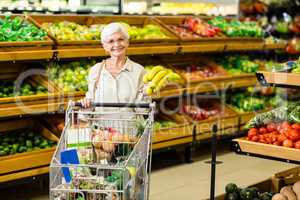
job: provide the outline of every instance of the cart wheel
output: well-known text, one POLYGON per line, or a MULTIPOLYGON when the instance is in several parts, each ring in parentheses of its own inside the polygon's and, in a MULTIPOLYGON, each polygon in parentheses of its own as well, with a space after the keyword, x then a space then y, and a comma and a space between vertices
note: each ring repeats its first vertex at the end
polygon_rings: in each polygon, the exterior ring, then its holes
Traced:
POLYGON ((192 163, 193 162, 192 157, 192 146, 190 145, 186 147, 185 146, 184 155, 184 159, 186 163, 192 163))

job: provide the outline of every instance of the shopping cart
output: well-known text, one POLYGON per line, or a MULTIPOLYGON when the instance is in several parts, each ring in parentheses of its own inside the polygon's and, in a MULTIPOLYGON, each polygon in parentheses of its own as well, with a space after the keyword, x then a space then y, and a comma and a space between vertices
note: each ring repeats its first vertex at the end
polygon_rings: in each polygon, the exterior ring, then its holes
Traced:
POLYGON ((95 108, 93 111, 87 111, 81 108, 79 103, 70 102, 66 112, 65 126, 50 165, 50 200, 147 200, 149 197, 149 178, 151 167, 151 140, 153 129, 155 103, 95 103, 91 106, 95 108), (120 108, 124 111, 119 112, 120 108))

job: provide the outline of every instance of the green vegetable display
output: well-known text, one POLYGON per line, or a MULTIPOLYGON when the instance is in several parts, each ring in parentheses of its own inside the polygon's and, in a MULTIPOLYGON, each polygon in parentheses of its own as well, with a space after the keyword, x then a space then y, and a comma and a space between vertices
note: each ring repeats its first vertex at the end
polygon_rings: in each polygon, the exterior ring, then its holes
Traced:
POLYGON ((64 89, 62 90, 66 92, 83 91, 87 91, 87 83, 88 71, 90 67, 96 64, 96 62, 94 61, 81 61, 79 62, 69 62, 57 63, 53 65, 47 69, 49 77, 49 79, 53 82, 58 85, 59 88, 64 89))
POLYGON ((21 130, 16 130, 0 136, 0 156, 10 155, 18 153, 27 152, 33 151, 33 150, 49 148, 55 145, 56 142, 52 141, 51 141, 47 139, 41 135, 28 129, 23 129, 21 130))
POLYGON ((254 37, 261 38, 264 36, 264 32, 262 28, 255 22, 243 22, 236 20, 226 21, 223 17, 219 16, 220 17, 216 17, 211 20, 208 21, 208 23, 216 27, 219 27, 222 31, 224 33, 228 36, 231 37, 254 37))
POLYGON ((300 121, 300 103, 298 102, 288 102, 288 103, 270 111, 264 113, 258 114, 248 122, 245 128, 249 129, 253 127, 260 127, 264 125, 266 125, 272 122, 278 122, 287 121, 293 123, 299 123, 300 121))
POLYGON ((255 73, 259 68, 259 64, 255 62, 252 61, 251 62, 249 57, 245 55, 228 55, 230 56, 225 56, 218 59, 217 58, 217 62, 221 65, 231 74, 250 73, 255 73))
POLYGON ((19 96, 26 96, 38 94, 45 94, 49 91, 43 86, 37 86, 36 88, 27 83, 22 84, 19 91, 17 93, 17 91, 15 92, 14 82, 12 81, 1 81, 0 84, 0 98, 10 97, 19 96))
POLYGON ((8 41, 6 42, 15 41, 38 41, 45 40, 47 35, 48 34, 44 31, 38 28, 34 25, 26 21, 19 17, 17 17, 13 18, 9 16, 5 16, 5 18, 4 19, 0 19, 0 41, 8 41))

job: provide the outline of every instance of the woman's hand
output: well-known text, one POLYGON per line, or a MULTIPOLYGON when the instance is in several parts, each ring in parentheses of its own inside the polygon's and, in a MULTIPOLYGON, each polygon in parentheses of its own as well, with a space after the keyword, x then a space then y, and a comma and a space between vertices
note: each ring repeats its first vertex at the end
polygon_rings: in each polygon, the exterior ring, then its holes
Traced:
POLYGON ((80 100, 80 102, 83 108, 89 108, 91 105, 91 100, 87 98, 84 98, 80 100))

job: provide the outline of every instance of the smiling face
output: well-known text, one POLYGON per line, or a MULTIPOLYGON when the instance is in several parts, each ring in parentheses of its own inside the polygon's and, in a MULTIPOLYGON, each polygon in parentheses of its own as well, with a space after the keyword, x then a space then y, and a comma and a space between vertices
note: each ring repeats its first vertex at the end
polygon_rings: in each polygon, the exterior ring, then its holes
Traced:
POLYGON ((124 56, 129 45, 129 42, 122 32, 117 32, 107 37, 105 41, 103 41, 103 46, 106 51, 112 56, 110 57, 115 57, 124 56))

